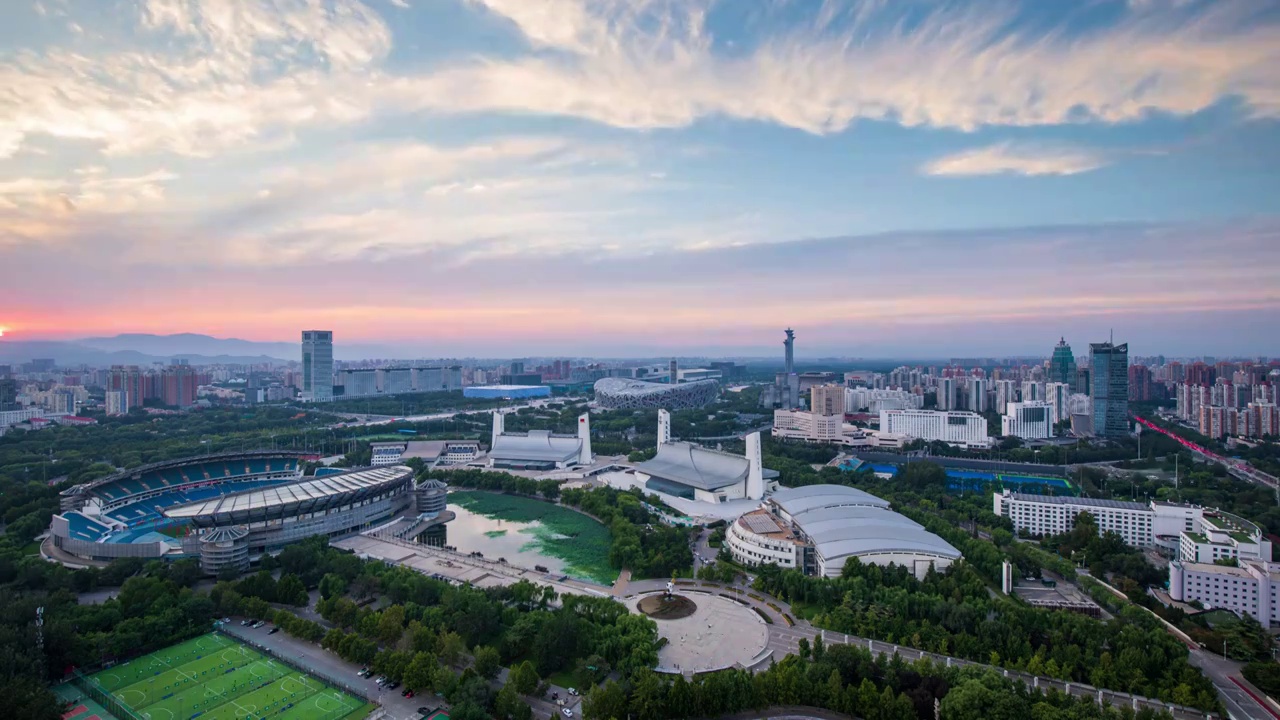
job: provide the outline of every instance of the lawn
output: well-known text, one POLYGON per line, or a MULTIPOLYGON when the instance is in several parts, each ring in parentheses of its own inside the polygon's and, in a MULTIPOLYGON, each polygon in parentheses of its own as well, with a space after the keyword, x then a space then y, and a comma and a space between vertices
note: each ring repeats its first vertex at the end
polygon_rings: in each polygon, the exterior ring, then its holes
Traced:
POLYGON ((101 687, 142 717, 152 720, 175 720, 198 716, 203 720, 239 720, 269 716, 283 720, 357 720, 366 716, 376 706, 330 687, 322 682, 223 635, 210 634, 141 657, 124 664, 103 670, 92 677, 101 687))

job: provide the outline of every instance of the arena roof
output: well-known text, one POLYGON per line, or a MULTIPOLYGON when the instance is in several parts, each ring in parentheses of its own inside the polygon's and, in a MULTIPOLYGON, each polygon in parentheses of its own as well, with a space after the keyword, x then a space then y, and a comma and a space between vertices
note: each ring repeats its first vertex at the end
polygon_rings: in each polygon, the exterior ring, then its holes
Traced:
POLYGON ((844 557, 873 553, 895 552, 912 553, 955 559, 961 558, 961 553, 943 539, 929 532, 917 523, 891 510, 887 501, 854 488, 836 485, 815 485, 781 490, 771 495, 771 500, 792 516, 793 523, 813 544, 816 550, 827 562, 844 557))
POLYGON ((834 507, 853 506, 869 506, 883 508, 889 508, 889 502, 858 489, 840 485, 821 484, 802 487, 781 489, 771 496, 770 500, 792 517, 814 510, 834 507))
POLYGON ((524 435, 512 434, 502 434, 498 436, 493 447, 489 453, 490 458, 500 461, 569 462, 577 459, 581 451, 581 439, 576 436, 554 435, 545 430, 533 430, 524 435))
POLYGON ((746 481, 749 469, 749 461, 744 457, 707 449, 686 442, 673 442, 659 445, 655 457, 636 465, 636 471, 651 476, 703 490, 712 491, 746 481))
POLYGON ((373 495, 398 483, 409 483, 413 478, 413 469, 402 465, 390 465, 313 478, 306 481, 246 491, 199 502, 165 509, 162 513, 168 518, 192 520, 197 525, 214 525, 236 522, 240 523, 269 518, 283 517, 332 507, 373 495))

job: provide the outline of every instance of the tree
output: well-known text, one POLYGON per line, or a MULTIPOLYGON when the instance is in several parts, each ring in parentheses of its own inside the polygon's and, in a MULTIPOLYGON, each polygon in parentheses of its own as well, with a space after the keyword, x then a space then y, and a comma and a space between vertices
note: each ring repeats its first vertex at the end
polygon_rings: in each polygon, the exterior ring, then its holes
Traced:
POLYGON ((462 656, 465 652, 466 646, 460 635, 456 632, 451 631, 441 634, 437 642, 437 654, 441 662, 449 666, 457 665, 462 656))
POLYGON ((492 679, 497 676, 500 666, 500 659, 498 651, 494 648, 490 646, 478 646, 473 650, 474 662, 474 667, 477 674, 486 679, 492 679))
POLYGON ((346 593, 347 583, 346 579, 341 576, 334 573, 327 573, 321 579, 319 585, 319 592, 323 598, 328 599, 341 596, 346 593))
POLYGON ((404 672, 403 681, 406 686, 415 691, 431 688, 433 671, 437 665, 435 656, 427 652, 417 652, 404 672))
POLYGON ((621 686, 615 680, 609 680, 605 685, 592 687, 583 700, 583 712, 585 717, 594 720, 607 720, 625 717, 628 708, 626 695, 621 686))
POLYGON ((494 704, 494 714, 502 720, 529 720, 532 716, 532 712, 528 704, 523 701, 509 682, 496 696, 494 704))
POLYGON ((276 597, 278 602, 303 607, 309 603, 309 597, 305 587, 298 575, 286 574, 281 577, 276 586, 276 597))
POLYGON ((526 660, 512 667, 508 677, 508 684, 514 686, 516 692, 523 695, 527 695, 533 693, 541 680, 531 662, 526 660))
POLYGON ((390 644, 396 642, 400 637, 404 629, 405 611, 402 605, 392 605, 381 612, 377 624, 377 636, 382 642, 390 644))

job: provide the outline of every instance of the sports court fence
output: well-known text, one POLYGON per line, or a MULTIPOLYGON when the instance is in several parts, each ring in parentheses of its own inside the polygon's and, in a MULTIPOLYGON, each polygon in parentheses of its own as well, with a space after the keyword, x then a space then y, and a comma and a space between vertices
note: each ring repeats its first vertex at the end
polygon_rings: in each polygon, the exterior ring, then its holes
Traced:
POLYGON ((299 672, 318 678, 326 683, 366 702, 376 704, 375 700, 370 697, 363 691, 354 687, 344 680, 335 677, 319 669, 305 666, 293 659, 251 638, 241 636, 231 633, 220 628, 214 631, 237 642, 249 645, 299 672))
POLYGON ((144 720, 138 714, 122 703, 112 694, 104 689, 97 681, 85 674, 80 669, 74 670, 69 682, 115 716, 121 720, 144 720))

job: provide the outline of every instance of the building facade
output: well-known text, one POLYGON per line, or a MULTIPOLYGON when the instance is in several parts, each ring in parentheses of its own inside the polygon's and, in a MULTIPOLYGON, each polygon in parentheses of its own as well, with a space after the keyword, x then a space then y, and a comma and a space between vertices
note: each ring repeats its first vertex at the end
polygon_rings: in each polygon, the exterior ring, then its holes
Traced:
POLYGON ((333 331, 312 330, 302 332, 302 399, 317 402, 333 400, 333 331))
POLYGON ((984 417, 975 413, 963 411, 886 410, 880 413, 880 432, 896 435, 904 435, 928 441, 940 441, 959 446, 975 448, 989 448, 992 442, 987 430, 987 423, 984 417))
POLYGON ((811 387, 811 411, 826 416, 843 416, 845 409, 845 389, 842 385, 824 384, 811 387))
POLYGON ((1072 384, 1076 379, 1077 366, 1070 346, 1065 342, 1065 338, 1060 338, 1060 342, 1055 347, 1049 363, 1047 380, 1050 382, 1072 384))
POLYGON ((813 411, 807 411, 778 409, 774 411, 774 418, 772 434, 775 438, 798 440, 821 443, 840 443, 843 438, 843 415, 828 415, 813 411))
POLYGON ((1046 439, 1053 436, 1054 413, 1052 404, 1046 402, 1008 403, 1007 413, 1002 416, 1002 434, 1007 437, 1011 436, 1026 439, 1046 439))
POLYGON ((1117 345, 1107 342, 1091 344, 1091 367, 1093 432, 1101 437, 1121 437, 1129 433, 1128 402, 1128 343, 1117 345))

